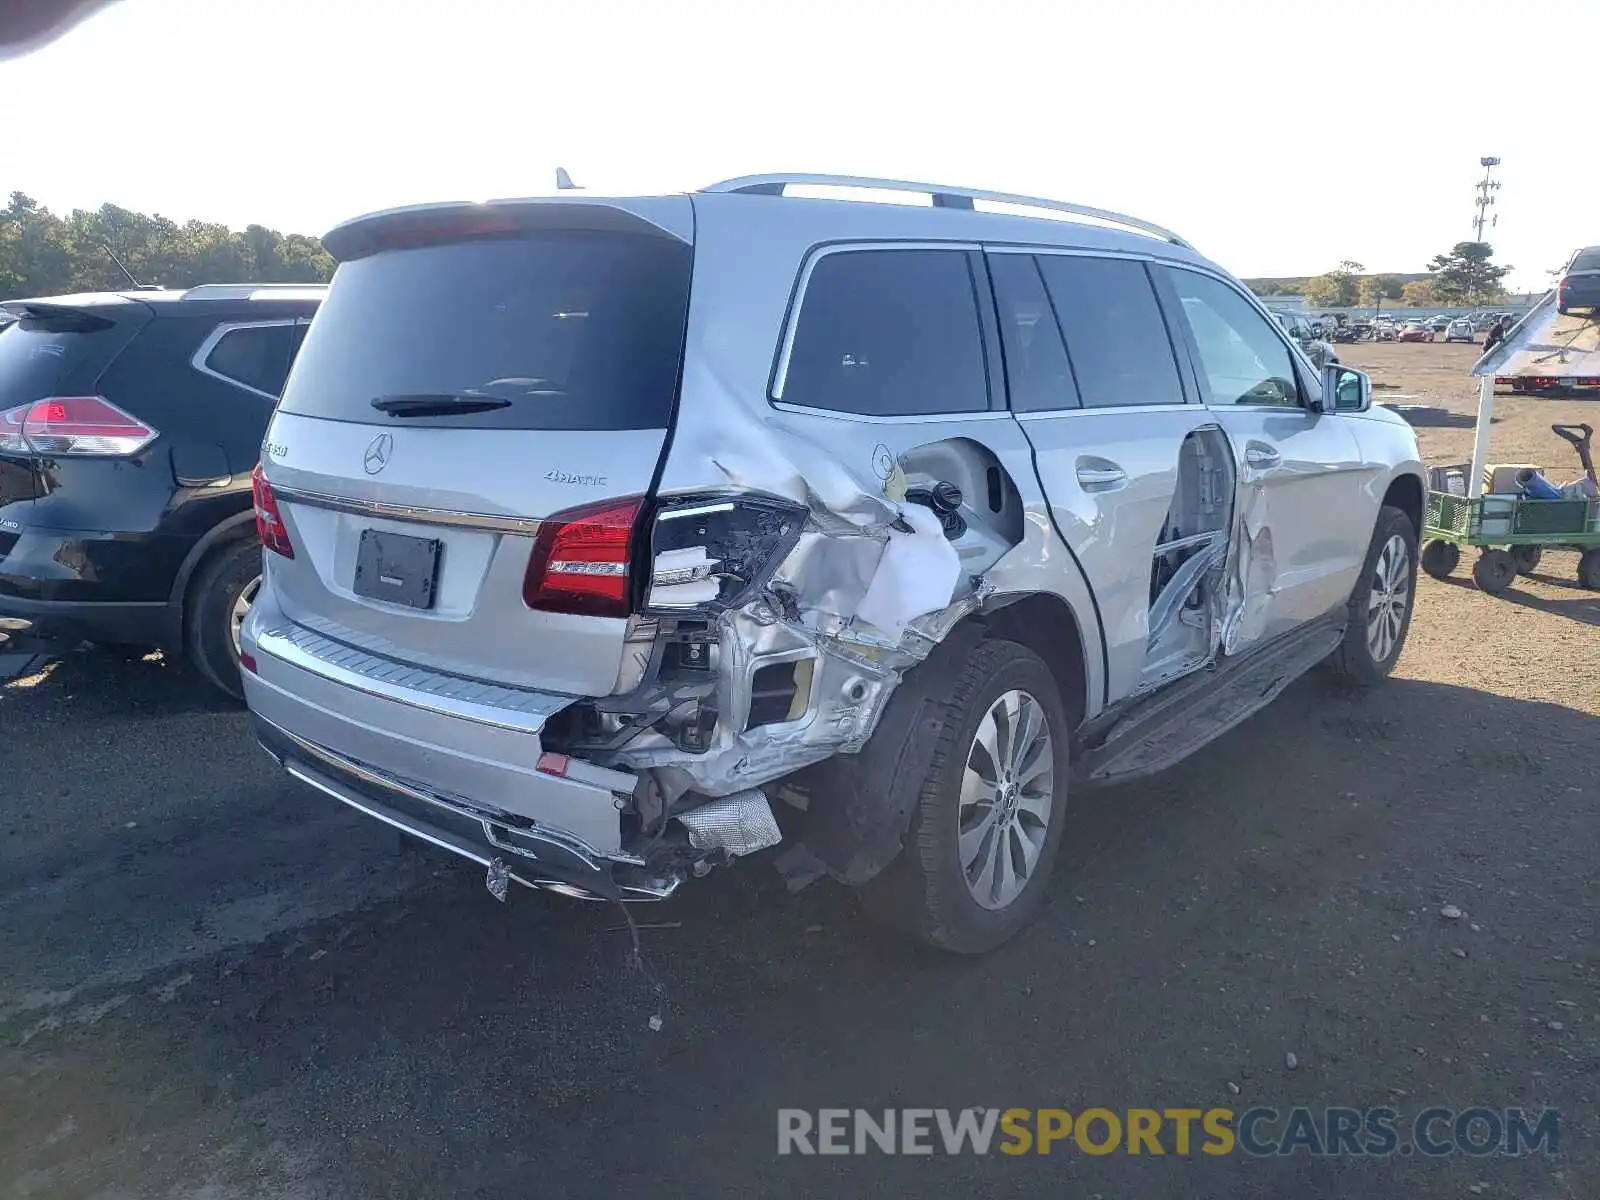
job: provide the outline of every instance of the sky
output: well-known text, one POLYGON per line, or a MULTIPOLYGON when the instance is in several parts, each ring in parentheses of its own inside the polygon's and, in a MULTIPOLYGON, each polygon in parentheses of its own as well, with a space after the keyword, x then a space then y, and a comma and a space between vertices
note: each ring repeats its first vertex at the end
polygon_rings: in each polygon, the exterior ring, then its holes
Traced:
POLYGON ((1065 199, 1132 213, 1174 229, 1238 276, 1316 274, 1352 258, 1374 271, 1422 271, 1431 256, 1472 235, 1474 186, 1484 154, 1502 157, 1492 242, 1514 289, 1542 289, 1575 246, 1600 243, 1600 162, 1587 63, 1600 36, 1600 1, 1276 0, 970 0, 966 1, 769 0, 121 0, 43 47, 0 68, 0 194, 19 189, 59 211, 111 202, 135 210, 317 234, 350 215, 411 202, 549 194, 557 165, 600 193, 682 191, 743 173, 809 171, 933 181, 1065 199))

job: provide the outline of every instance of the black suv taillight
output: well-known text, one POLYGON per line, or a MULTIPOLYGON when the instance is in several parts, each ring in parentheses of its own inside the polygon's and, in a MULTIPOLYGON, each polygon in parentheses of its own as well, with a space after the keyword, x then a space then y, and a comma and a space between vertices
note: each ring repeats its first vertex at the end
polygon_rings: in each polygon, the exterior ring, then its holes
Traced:
POLYGON ((747 602, 763 587, 797 541, 806 520, 805 508, 773 497, 742 495, 729 496, 705 495, 672 498, 658 505, 651 532, 650 553, 651 568, 644 610, 658 615, 714 614, 747 602))

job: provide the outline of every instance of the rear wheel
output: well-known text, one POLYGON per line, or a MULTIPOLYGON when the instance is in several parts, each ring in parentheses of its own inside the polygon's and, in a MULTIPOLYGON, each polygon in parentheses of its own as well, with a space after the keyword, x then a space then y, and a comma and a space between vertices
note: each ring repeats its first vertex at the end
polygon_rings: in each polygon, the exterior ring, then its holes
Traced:
POLYGON ((1542 557, 1542 550, 1539 546, 1524 545, 1511 547, 1510 551, 1517 575, 1527 575, 1537 569, 1542 557))
POLYGON ((262 568, 261 547, 254 539, 235 542, 216 551, 199 572, 191 588, 186 609, 186 646, 189 660, 211 684, 235 700, 243 697, 239 671, 240 633, 243 621, 260 587, 262 568))
POLYGON ((1473 566, 1473 577, 1479 588, 1488 594, 1497 594, 1506 590, 1516 578, 1517 572, 1515 560, 1509 551, 1498 549, 1487 549, 1473 566))
POLYGON ((1326 668, 1337 678, 1362 686, 1379 683, 1390 674, 1403 648, 1411 618, 1415 588, 1417 532, 1404 511, 1391 506, 1381 507, 1365 564, 1348 603, 1346 631, 1340 646, 1326 659, 1326 668))
POLYGON ((1422 546, 1420 561, 1422 569, 1434 579, 1447 579, 1459 565, 1461 554, 1458 544, 1438 539, 1431 539, 1422 546))
MULTIPOLYGON (((1043 905, 1065 818, 1069 723, 1058 687, 1047 665, 1029 649, 1012 641, 982 641, 954 673, 931 674, 921 685, 938 684, 946 714, 900 858, 862 890, 864 906, 875 919, 924 943, 960 953, 987 953, 1016 934, 1043 905)), ((914 674, 901 687, 919 686, 914 674)))

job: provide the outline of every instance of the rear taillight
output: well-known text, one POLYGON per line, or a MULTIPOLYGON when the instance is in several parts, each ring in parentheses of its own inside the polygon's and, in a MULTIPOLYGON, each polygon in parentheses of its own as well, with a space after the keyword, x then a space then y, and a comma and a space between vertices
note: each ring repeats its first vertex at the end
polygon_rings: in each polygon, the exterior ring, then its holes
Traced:
POLYGON ((540 523, 524 581, 523 598, 530 609, 608 617, 627 617, 631 610, 629 567, 635 527, 645 500, 640 496, 581 506, 554 514, 540 523))
POLYGON ((0 451, 66 456, 126 457, 136 454, 157 438, 159 432, 99 396, 51 397, 0 412, 0 451))
POLYGON ((649 613, 711 615, 748 602, 766 585, 775 570, 795 545, 804 527, 807 511, 797 504, 770 497, 739 494, 731 496, 692 496, 663 501, 657 510, 651 534, 651 572, 645 608, 649 613))
POLYGON ((252 491, 258 536, 264 548, 291 560, 296 556, 281 514, 276 497, 259 463, 252 472, 252 491))

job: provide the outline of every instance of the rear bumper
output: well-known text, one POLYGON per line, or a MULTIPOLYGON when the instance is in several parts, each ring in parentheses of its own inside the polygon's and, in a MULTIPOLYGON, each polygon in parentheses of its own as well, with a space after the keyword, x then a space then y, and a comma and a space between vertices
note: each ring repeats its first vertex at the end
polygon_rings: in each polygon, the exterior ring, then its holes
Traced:
POLYGON ((144 646, 170 647, 175 643, 181 624, 177 608, 166 603, 88 602, 32 599, 11 595, 0 589, 0 617, 28 622, 27 634, 48 641, 76 642, 86 640, 144 646))
POLYGON ((400 672, 403 683, 379 676, 371 664, 381 661, 286 626, 269 599, 246 623, 244 646, 257 665, 242 676, 258 739, 291 775, 356 809, 479 863, 504 862, 512 877, 526 884, 599 898, 662 898, 677 887, 678 876, 652 870, 623 847, 621 809, 628 803, 635 777, 573 760, 563 778, 539 769, 542 723, 569 702, 565 697, 538 697, 520 710, 492 709, 433 689, 414 672, 400 672))

